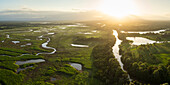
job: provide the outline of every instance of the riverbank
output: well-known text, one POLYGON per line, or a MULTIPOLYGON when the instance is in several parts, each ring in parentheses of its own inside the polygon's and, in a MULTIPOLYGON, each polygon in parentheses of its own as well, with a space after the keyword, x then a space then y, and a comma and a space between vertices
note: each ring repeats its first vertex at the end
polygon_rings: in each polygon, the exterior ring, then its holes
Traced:
MULTIPOLYGON (((114 43, 118 43, 117 42, 115 37, 117 36, 113 36, 112 33, 110 32, 108 32, 112 34, 109 35, 113 37, 107 39, 106 41, 101 44, 100 44, 95 47, 94 48, 92 52, 93 64, 94 68, 93 66, 93 72, 94 78, 95 78, 102 81, 104 83, 102 84, 111 85, 115 85, 113 84, 120 85, 129 83, 128 76, 121 68, 121 65, 120 67, 119 63, 115 57, 112 51, 112 46, 117 45, 114 43)), ((115 50, 114 48, 113 50, 115 50)))
MULTIPOLYGON (((170 44, 168 42, 160 43, 153 43, 142 45, 138 43, 140 45, 134 46, 131 45, 133 44, 129 44, 134 42, 132 41, 125 40, 125 38, 121 38, 124 39, 122 43, 120 47, 120 52, 122 55, 122 61, 124 65, 124 67, 133 79, 142 82, 140 83, 153 84, 160 84, 169 82, 169 73, 170 73, 168 69, 169 69, 169 55, 170 51, 168 48, 170 44), (155 81, 156 80, 158 81, 155 81)), ((141 42, 143 41, 138 41, 141 42)), ((126 37, 125 35, 124 37, 126 37)))

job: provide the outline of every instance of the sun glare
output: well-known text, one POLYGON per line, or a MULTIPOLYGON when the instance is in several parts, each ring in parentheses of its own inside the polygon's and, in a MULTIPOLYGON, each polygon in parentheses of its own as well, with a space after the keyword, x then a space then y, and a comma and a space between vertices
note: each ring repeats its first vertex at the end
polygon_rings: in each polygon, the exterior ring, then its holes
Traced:
POLYGON ((102 12, 111 16, 117 17, 118 18, 122 18, 129 15, 136 15, 137 14, 137 10, 134 8, 136 8, 134 3, 133 0, 103 0, 103 3, 102 1, 100 8, 99 6, 99 11, 103 11, 102 12))

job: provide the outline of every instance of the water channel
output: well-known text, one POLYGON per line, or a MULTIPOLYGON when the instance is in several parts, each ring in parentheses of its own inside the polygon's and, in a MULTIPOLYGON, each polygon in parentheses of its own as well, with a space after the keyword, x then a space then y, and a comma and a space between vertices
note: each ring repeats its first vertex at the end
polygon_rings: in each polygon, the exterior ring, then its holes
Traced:
MULTIPOLYGON (((128 72, 123 68, 124 65, 121 60, 122 55, 119 54, 119 48, 120 50, 119 45, 120 45, 122 41, 118 38, 118 34, 116 30, 113 30, 113 35, 115 36, 116 40, 115 45, 111 48, 113 49, 113 53, 115 57, 119 63, 121 67, 121 68, 124 72, 128 72)), ((129 73, 128 76, 129 81, 132 81, 132 78, 131 80, 129 73)))

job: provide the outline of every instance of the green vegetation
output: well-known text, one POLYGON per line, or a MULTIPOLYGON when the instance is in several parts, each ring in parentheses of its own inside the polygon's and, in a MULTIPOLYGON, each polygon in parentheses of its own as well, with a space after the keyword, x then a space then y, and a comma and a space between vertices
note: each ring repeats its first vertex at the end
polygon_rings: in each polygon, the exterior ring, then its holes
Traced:
MULTIPOLYGON (((34 59, 41 59, 42 57, 41 56, 29 55, 22 55, 24 56, 16 57, 2 56, 0 56, 0 68, 2 69, 6 69, 11 70, 15 72, 16 72, 19 67, 19 66, 15 64, 15 61, 23 60, 21 61, 25 60, 34 59)), ((22 65, 21 68, 23 68, 31 65, 33 64, 25 64, 27 65, 22 65)))
POLYGON ((112 48, 111 45, 107 44, 105 46, 105 44, 103 45, 99 45, 95 47, 92 54, 93 58, 94 62, 93 60, 94 68, 97 68, 95 69, 94 70, 94 74, 95 72, 94 77, 96 78, 103 81, 104 84, 109 85, 117 85, 128 84, 128 78, 127 74, 122 71, 117 60, 114 57, 112 52, 112 48))
POLYGON ((16 57, 2 56, 0 56, 0 61, 15 61, 24 60, 37 59, 42 59, 42 56, 30 55, 21 55, 23 56, 16 57))
POLYGON ((0 68, 2 68, 14 71, 15 73, 19 67, 19 66, 15 64, 15 61, 3 61, 1 62, 0 63, 0 68))
POLYGON ((170 72, 169 70, 170 62, 170 54, 169 56, 170 51, 168 47, 169 47, 170 44, 168 43, 153 44, 147 45, 133 46, 132 48, 129 44, 128 41, 124 41, 121 46, 121 51, 120 51, 122 55, 122 62, 124 63, 124 67, 128 72, 131 76, 131 77, 136 79, 140 81, 144 81, 146 83, 156 84, 160 83, 159 84, 163 83, 170 82, 169 76, 170 72))
POLYGON ((33 67, 37 66, 33 63, 27 63, 29 64, 25 64, 18 66, 21 68, 25 68, 29 66, 35 66, 33 67))
POLYGON ((4 84, 9 85, 20 85, 22 80, 23 80, 23 75, 14 73, 13 71, 8 70, 4 69, 0 69, 0 77, 1 75, 0 79, 0 83, 6 85, 4 84))
POLYGON ((74 68, 68 64, 65 64, 63 68, 62 66, 58 71, 57 69, 57 72, 64 73, 70 75, 74 75, 79 72, 74 68))
POLYGON ((22 50, 18 49, 8 48, 1 47, 0 50, 5 51, 13 52, 17 53, 21 53, 24 54, 29 52, 22 50))
POLYGON ((164 29, 168 27, 168 25, 166 26, 160 25, 168 22, 160 23, 158 27, 158 22, 146 22, 149 23, 145 26, 140 24, 147 24, 144 22, 142 22, 127 24, 122 23, 122 27, 118 26, 119 23, 115 23, 104 21, 91 21, 87 22, 81 22, 81 24, 87 25, 87 27, 75 26, 67 26, 69 25, 73 25, 76 23, 61 23, 53 22, 49 24, 41 24, 41 22, 31 22, 35 24, 25 23, 0 23, 0 84, 5 85, 69 85, 122 85, 126 84, 137 85, 142 84, 138 82, 146 83, 157 84, 169 83, 170 67, 170 56, 169 43, 164 43, 149 45, 136 46, 132 46, 128 43, 132 41, 126 41, 125 36, 135 36, 148 37, 149 39, 166 41, 169 40, 169 32, 168 30, 164 32, 164 35, 158 34, 148 34, 144 35, 134 34, 120 34, 120 30, 134 30, 138 29, 149 30, 154 29, 152 30, 164 29), (115 38, 112 34, 112 29, 118 28, 119 38, 123 40, 120 52, 122 55, 122 62, 124 63, 124 67, 130 75, 135 81, 129 82, 127 73, 122 71, 120 67, 118 62, 113 55, 112 48, 115 42, 115 38), (32 60, 33 59, 45 59, 46 61, 42 63, 35 63, 20 65, 16 65, 15 62, 18 61, 32 60), (41 54, 36 56, 37 53, 49 53, 54 50, 49 49, 45 49, 41 47, 42 43, 47 42, 47 36, 51 40, 47 46, 55 48, 56 52, 53 54, 41 54), (68 64, 70 63, 78 63, 82 65, 82 69, 80 72, 68 64), (90 47, 77 47, 71 46, 71 44, 87 45, 90 47), (33 67, 17 72, 17 68, 25 68, 30 66, 34 66, 33 67), (15 44, 11 41, 20 41, 20 43, 15 44), (6 35, 11 36, 8 39, 6 35), (53 34, 47 34, 49 33, 55 33, 53 34))
POLYGON ((90 58, 90 57, 85 58, 83 57, 81 58, 66 58, 60 59, 56 59, 57 62, 70 62, 79 63, 83 64, 86 69, 91 69, 92 67, 92 62, 90 58))
MULTIPOLYGON (((90 79, 88 74, 89 74, 90 70, 88 70, 92 68, 92 61, 90 56, 93 49, 101 40, 100 38, 103 38, 104 33, 94 33, 90 35, 83 34, 89 32, 96 30, 96 27, 68 27, 66 26, 67 24, 62 25, 54 24, 51 25, 31 24, 27 27, 25 23, 24 27, 22 24, 20 28, 15 28, 15 24, 10 25, 12 24, 9 23, 8 25, 10 29, 5 29, 1 30, 1 34, 3 38, 0 39, 0 40, 4 40, 6 42, 0 42, 1 46, 0 47, 1 52, 0 50, 2 56, 0 56, 1 65, 2 69, 11 70, 15 72, 19 68, 24 68, 30 66, 34 66, 33 68, 29 68, 24 71, 19 72, 19 74, 24 74, 28 77, 24 77, 22 83, 34 85, 42 84, 46 85, 51 83, 56 84, 85 84, 89 83, 88 80, 90 79), (49 55, 35 56, 35 54, 42 52, 49 53, 47 52, 51 52, 54 50, 42 49, 41 44, 47 41, 47 38, 39 38, 39 36, 41 36, 44 35, 44 37, 49 37, 51 40, 48 45, 48 46, 52 47, 57 48, 57 52, 55 54, 49 55), (20 66, 16 65, 15 66, 15 61, 21 61, 33 59, 40 59, 43 58, 47 61, 45 63, 35 64, 25 64, 20 66), (67 66, 68 62, 73 62, 80 63, 84 66, 85 70, 81 73, 74 68, 69 65, 68 64, 67 66), (73 47, 70 45, 74 43, 75 44, 80 44, 89 45, 89 48, 83 48, 73 47), (17 44, 12 43, 13 39, 21 42, 17 44), (57 78, 57 80, 55 81, 50 81, 51 77, 57 78), (46 31, 49 31, 49 33, 54 33, 54 35, 48 35, 46 31), (8 35, 10 35, 10 38, 6 38, 7 33, 4 32, 8 32, 8 35), (31 43, 31 45, 27 46, 26 43, 31 43), (80 79, 85 79, 82 81, 77 82, 80 79), (62 29, 60 28, 64 27, 67 29, 62 29), (77 34, 82 31, 82 34, 77 34), (21 45, 26 45, 22 48, 21 45), (14 25, 14 28, 10 27, 14 25), (27 55, 21 55, 23 54, 29 54, 27 55), (85 69, 88 69, 87 72, 85 69), (36 31, 38 32, 33 32, 36 31)), ((18 22, 16 26, 20 26, 18 24, 18 22)))
POLYGON ((4 51, 1 50, 0 53, 1 55, 5 55, 14 56, 19 56, 21 54, 19 53, 12 52, 4 51))

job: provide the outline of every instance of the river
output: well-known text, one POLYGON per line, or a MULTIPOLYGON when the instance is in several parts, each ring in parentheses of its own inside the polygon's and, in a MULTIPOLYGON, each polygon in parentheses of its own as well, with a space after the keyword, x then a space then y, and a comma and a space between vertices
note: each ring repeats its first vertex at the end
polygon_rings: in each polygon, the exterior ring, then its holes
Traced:
POLYGON ((48 44, 51 40, 48 36, 47 40, 48 39, 45 43, 42 44, 42 47, 46 49, 52 49, 53 51, 49 53, 44 52, 38 53, 35 55, 44 54, 54 54, 56 51, 56 49, 52 47, 49 47, 47 46, 48 44))
MULTIPOLYGON (((119 54, 119 48, 120 50, 119 45, 120 45, 122 41, 118 38, 118 34, 116 30, 113 30, 113 35, 114 35, 116 39, 116 43, 115 44, 112 48, 113 49, 113 53, 115 57, 119 63, 121 67, 121 68, 124 72, 128 72, 123 68, 124 65, 121 60, 122 55, 119 54)), ((128 76, 129 81, 132 81, 132 78, 131 80, 129 73, 128 76)))
MULTIPOLYGON (((43 59, 31 59, 33 60, 21 61, 16 61, 16 63, 14 64, 21 65, 29 63, 36 63, 45 62, 45 60, 43 59)), ((53 51, 49 53, 41 52, 42 53, 38 53, 35 55, 44 54, 54 54, 56 51, 56 49, 52 47, 49 47, 47 46, 48 44, 51 40, 48 36, 47 38, 48 40, 42 44, 42 47, 48 49, 53 49, 53 51)), ((17 73, 21 71, 22 70, 28 69, 26 68, 28 67, 21 69, 20 67, 17 71, 17 73)), ((42 36, 39 36, 39 38, 43 38, 43 34, 42 36)), ((52 34, 54 33, 49 33, 52 34)), ((30 67, 29 66, 29 68, 30 68, 30 67)))

